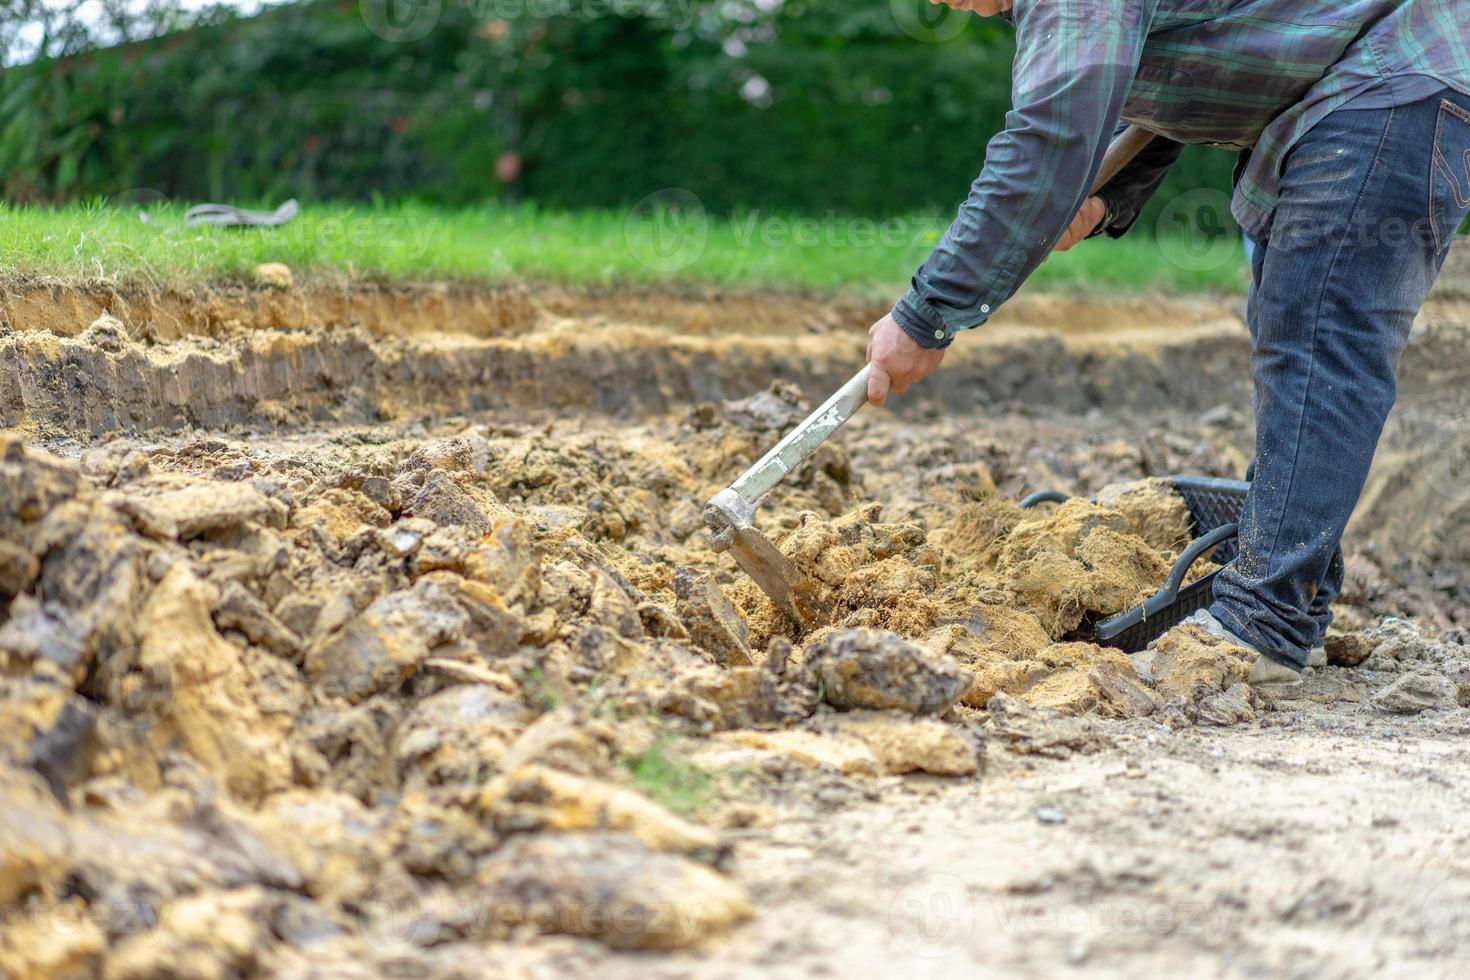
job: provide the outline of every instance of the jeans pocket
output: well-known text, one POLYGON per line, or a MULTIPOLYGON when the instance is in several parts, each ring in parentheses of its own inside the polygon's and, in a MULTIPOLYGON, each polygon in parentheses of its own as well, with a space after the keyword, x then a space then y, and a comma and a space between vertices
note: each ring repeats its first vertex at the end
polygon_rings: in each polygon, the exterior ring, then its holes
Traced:
POLYGON ((1447 98, 1440 103, 1431 164, 1429 218, 1437 254, 1443 252, 1451 243, 1470 209, 1470 111, 1447 98))

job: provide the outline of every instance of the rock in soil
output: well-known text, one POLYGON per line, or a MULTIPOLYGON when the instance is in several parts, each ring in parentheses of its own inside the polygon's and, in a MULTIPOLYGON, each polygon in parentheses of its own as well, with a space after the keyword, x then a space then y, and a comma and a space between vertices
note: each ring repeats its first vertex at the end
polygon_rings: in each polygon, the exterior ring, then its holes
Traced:
POLYGON ((501 923, 546 932, 592 937, 618 949, 668 950, 694 947, 715 937, 752 915, 751 903, 741 888, 708 868, 684 858, 651 850, 631 835, 605 832, 585 832, 514 838, 501 848, 481 872, 481 881, 501 923))
POLYGON ((1394 714, 1411 715, 1430 710, 1447 710, 1458 706, 1458 687, 1451 679, 1431 670, 1420 669, 1403 676, 1372 696, 1370 703, 1377 710, 1394 714))
POLYGON ((595 830, 601 829, 630 834, 654 850, 713 856, 719 849, 719 839, 711 832, 673 815, 636 792, 594 780, 535 765, 524 766, 498 779, 480 795, 475 807, 482 820, 503 832, 595 830))
POLYGON ((972 776, 980 771, 984 760, 983 739, 978 729, 951 725, 926 717, 917 718, 897 713, 866 711, 852 711, 835 717, 822 726, 825 730, 860 741, 872 752, 884 772, 897 775, 913 772, 922 772, 940 776, 972 776))
POLYGON ((1208 684, 1197 685, 1185 710, 1186 716, 1196 724, 1220 727, 1227 727, 1254 721, 1263 705, 1261 697, 1245 683, 1236 683, 1223 691, 1208 684))
POLYGON ((896 710, 919 715, 939 715, 955 704, 969 687, 971 678, 952 657, 933 653, 890 632, 864 629, 839 630, 805 648, 805 659, 820 677, 825 702, 840 709, 861 709, 896 710))
POLYGON ((725 595, 721 587, 709 576, 688 568, 680 568, 675 573, 673 585, 678 599, 676 610, 693 642, 709 651, 717 662, 729 666, 749 665, 752 661, 748 640, 748 630, 743 616, 725 595))
POLYGON ((1006 747, 1019 754, 1044 756, 1054 758, 1067 758, 1076 753, 1096 752, 1108 743, 1089 719, 1066 715, 1053 709, 1031 705, 1002 692, 991 698, 988 707, 991 730, 1006 747))

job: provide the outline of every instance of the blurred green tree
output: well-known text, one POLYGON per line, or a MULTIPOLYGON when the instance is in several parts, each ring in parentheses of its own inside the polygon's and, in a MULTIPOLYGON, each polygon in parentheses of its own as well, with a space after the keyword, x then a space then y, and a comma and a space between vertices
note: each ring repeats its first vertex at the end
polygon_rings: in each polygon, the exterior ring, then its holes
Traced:
MULTIPOLYGON (((141 0, 140 21, 123 23, 130 0, 107 0, 118 5, 113 21, 79 26, 60 15, 49 20, 39 59, 0 73, 0 188, 10 201, 62 200, 147 188, 175 198, 235 200, 414 198, 455 205, 495 198, 526 199, 557 207, 621 207, 664 188, 686 188, 713 211, 761 208, 808 214, 953 211, 982 165, 986 141, 1000 127, 1009 104, 1010 27, 908 0, 431 0, 429 30, 393 33, 375 13, 386 0, 313 0, 238 19, 219 7, 186 16, 163 0, 141 0)), ((1230 155, 1191 150, 1164 192, 1228 184, 1230 155)))

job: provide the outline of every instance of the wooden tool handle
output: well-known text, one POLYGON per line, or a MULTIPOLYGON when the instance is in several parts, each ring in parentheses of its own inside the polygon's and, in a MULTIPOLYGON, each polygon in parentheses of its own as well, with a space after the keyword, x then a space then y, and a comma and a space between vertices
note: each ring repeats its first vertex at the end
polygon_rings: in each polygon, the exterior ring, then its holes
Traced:
POLYGON ((1154 139, 1154 134, 1134 124, 1132 124, 1113 141, 1106 152, 1097 176, 1089 192, 1090 196, 1095 194, 1135 158, 1154 139))

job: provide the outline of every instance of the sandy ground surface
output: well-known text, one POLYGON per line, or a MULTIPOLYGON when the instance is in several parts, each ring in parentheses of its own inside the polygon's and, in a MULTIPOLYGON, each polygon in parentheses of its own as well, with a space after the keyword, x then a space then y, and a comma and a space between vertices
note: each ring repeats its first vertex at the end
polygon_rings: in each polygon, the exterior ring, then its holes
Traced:
POLYGON ((1463 975, 1470 966, 1470 708, 1470 405, 1470 317, 1449 301, 1428 309, 1403 367, 1402 395, 1357 519, 1327 667, 1309 671, 1300 699, 1262 698, 1239 685, 1249 660, 1202 635, 1178 632, 1150 667, 1088 641, 1090 625, 1153 589, 1190 533, 1186 511, 1151 478, 1179 472, 1239 476, 1251 446, 1244 332, 1228 303, 1179 299, 1096 310, 1041 296, 952 356, 940 376, 896 412, 866 412, 762 508, 761 522, 832 606, 828 626, 800 631, 705 543, 698 507, 856 366, 855 304, 637 295, 586 297, 450 297, 488 320, 463 334, 281 321, 280 295, 159 322, 159 303, 76 327, 95 295, 63 296, 54 326, 32 295, 2 336, 0 548, 0 974, 19 976, 1037 976, 1082 969, 1119 977, 1151 970, 1237 976, 1463 975), (1086 497, 1120 481, 1101 500, 1020 513, 1013 500, 1043 486, 1086 497))

